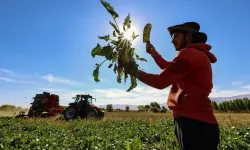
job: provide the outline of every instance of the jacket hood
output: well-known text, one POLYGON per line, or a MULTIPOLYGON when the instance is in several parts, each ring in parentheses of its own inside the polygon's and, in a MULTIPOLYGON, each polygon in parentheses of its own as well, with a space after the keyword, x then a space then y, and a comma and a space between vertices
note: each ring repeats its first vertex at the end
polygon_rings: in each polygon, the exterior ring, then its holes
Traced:
POLYGON ((213 63, 217 62, 217 59, 214 54, 213 55, 210 51, 212 47, 210 45, 202 43, 197 43, 195 44, 191 44, 186 47, 189 48, 194 48, 202 51, 206 53, 206 54, 209 58, 211 63, 213 63))

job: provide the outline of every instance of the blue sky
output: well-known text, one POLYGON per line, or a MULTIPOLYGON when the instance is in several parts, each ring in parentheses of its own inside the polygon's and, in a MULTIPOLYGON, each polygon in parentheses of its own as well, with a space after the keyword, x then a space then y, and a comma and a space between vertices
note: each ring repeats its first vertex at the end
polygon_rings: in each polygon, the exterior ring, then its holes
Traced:
MULTIPOLYGON (((57 94, 61 97, 61 103, 65 105, 72 101, 71 97, 78 93, 89 93, 97 98, 96 104, 105 104, 109 103, 118 104, 124 103, 135 104, 147 104, 153 100, 162 103, 166 101, 169 89, 160 90, 154 89, 140 82, 138 87, 133 91, 127 94, 126 90, 129 86, 129 82, 124 85, 116 83, 116 75, 113 70, 108 68, 108 63, 104 64, 100 70, 100 74, 101 82, 97 83, 93 82, 92 71, 93 73, 95 63, 101 63, 103 59, 100 57, 92 58, 91 51, 99 41, 104 46, 97 36, 111 34, 113 30, 109 23, 112 19, 99 0, 81 0, 67 1, 63 0, 45 1, 34 1, 30 0, 20 1, 13 1, 5 0, 0 2, 0 49, 1 53, 0 66, 0 105, 8 103, 24 106, 28 106, 35 94, 45 91, 51 92, 57 94)), ((232 96, 242 94, 250 93, 250 61, 247 61, 250 52, 247 46, 250 40, 248 29, 250 25, 250 11, 248 7, 250 4, 249 0, 235 1, 228 1, 224 0, 218 1, 213 0, 209 1, 200 1, 196 0, 188 1, 181 0, 177 1, 163 0, 154 1, 144 0, 139 0, 135 1, 129 0, 107 0, 119 15, 117 19, 118 24, 122 23, 126 16, 130 13, 133 28, 139 36, 134 45, 137 53, 142 57, 146 58, 149 62, 140 62, 140 67, 146 71, 152 73, 160 73, 160 68, 155 64, 153 60, 145 51, 145 45, 142 41, 142 34, 143 28, 146 23, 152 23, 151 41, 160 54, 167 60, 172 60, 176 53, 166 28, 170 26, 188 21, 195 21, 201 24, 201 31, 208 35, 208 39, 207 43, 212 46, 212 52, 216 55, 218 62, 213 65, 213 74, 214 89, 210 96, 216 97, 225 96, 232 96)))

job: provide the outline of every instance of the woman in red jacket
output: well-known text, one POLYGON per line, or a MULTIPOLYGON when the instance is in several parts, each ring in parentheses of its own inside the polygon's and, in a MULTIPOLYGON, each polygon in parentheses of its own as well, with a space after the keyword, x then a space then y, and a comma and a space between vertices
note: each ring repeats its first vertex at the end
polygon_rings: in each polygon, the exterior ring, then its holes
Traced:
MULTIPOLYGON (((215 63, 217 60, 215 56, 210 52, 211 46, 207 44, 206 45, 207 37, 205 33, 199 32, 200 28, 199 24, 195 22, 186 22, 186 23, 169 27, 168 30, 172 38, 172 42, 175 48, 178 52, 175 58, 171 61, 165 61, 155 49, 153 45, 147 42, 146 51, 151 54, 157 64, 163 71, 158 74, 152 74, 139 70, 138 74, 136 75, 127 69, 126 72, 137 77, 142 82, 152 87, 159 89, 163 89, 171 86, 167 101, 168 108, 172 110, 175 124, 175 133, 181 150, 216 150, 219 143, 220 132, 218 123, 214 114, 209 97, 208 97, 213 87, 212 78, 212 72, 211 63, 215 63)), ((126 68, 128 68, 129 64, 125 64, 126 68)))

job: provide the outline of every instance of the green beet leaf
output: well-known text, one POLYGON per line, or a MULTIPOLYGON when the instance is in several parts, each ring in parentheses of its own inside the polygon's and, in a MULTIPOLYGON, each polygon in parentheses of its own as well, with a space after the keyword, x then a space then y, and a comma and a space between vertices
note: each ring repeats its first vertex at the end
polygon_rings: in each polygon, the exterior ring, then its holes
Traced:
POLYGON ((140 35, 135 35, 134 31, 132 35, 132 40, 134 40, 140 35))
POLYGON ((100 56, 104 56, 106 59, 111 60, 112 60, 112 56, 113 52, 112 47, 109 45, 102 47, 101 48, 100 44, 96 44, 98 45, 93 49, 91 55, 92 53, 92 57, 95 57, 96 55, 100 56))
POLYGON ((125 32, 127 28, 128 30, 131 26, 130 14, 128 14, 128 15, 125 19, 123 25, 123 29, 125 32))
POLYGON ((115 12, 113 7, 107 2, 105 0, 101 0, 101 2, 106 9, 111 15, 114 19, 118 17, 120 16, 115 12))
MULTIPOLYGON (((130 14, 128 14, 123 23, 123 31, 120 30, 117 24, 116 19, 119 15, 115 12, 113 7, 110 4, 103 0, 101 0, 101 1, 103 5, 112 16, 114 21, 114 22, 109 21, 109 23, 114 29, 113 33, 112 34, 114 39, 111 39, 110 34, 103 36, 98 36, 98 38, 104 40, 108 43, 107 45, 102 47, 99 43, 96 46, 92 51, 91 54, 93 57, 98 56, 104 57, 106 59, 100 64, 96 64, 95 68, 93 72, 94 80, 99 83, 99 69, 103 64, 106 60, 110 61, 108 68, 113 68, 114 73, 117 74, 116 79, 118 83, 121 83, 123 75, 124 75, 124 85, 126 82, 127 77, 128 79, 128 75, 124 70, 124 66, 130 71, 138 75, 139 66, 136 61, 137 60, 141 60, 145 61, 145 59, 144 58, 140 58, 139 55, 135 54, 135 48, 132 47, 132 42, 131 40, 124 37, 124 32, 128 31, 126 30, 130 28, 131 28, 131 23, 130 14)), ((137 78, 133 76, 130 75, 131 80, 131 84, 128 90, 127 89, 128 92, 135 88, 137 85, 137 78)), ((133 31, 132 37, 132 41, 133 40, 140 35, 136 35, 133 31)))
POLYGON ((119 35, 120 33, 120 31, 118 26, 113 23, 114 22, 109 21, 109 22, 111 25, 115 30, 119 35))
POLYGON ((113 37, 117 37, 116 34, 115 30, 114 32, 113 30, 113 37))
POLYGON ((133 76, 130 75, 131 83, 131 84, 128 90, 126 91, 128 92, 135 88, 137 85, 137 80, 136 82, 137 79, 133 76))
POLYGON ((95 81, 97 82, 101 81, 99 79, 99 71, 100 65, 99 64, 96 64, 95 68, 96 67, 93 72, 93 76, 95 81))
POLYGON ((106 41, 106 42, 110 39, 110 35, 106 35, 104 36, 98 36, 100 40, 101 39, 102 39, 106 41))
POLYGON ((94 58, 96 54, 97 56, 98 52, 99 54, 102 48, 100 44, 98 43, 94 49, 93 49, 91 54, 93 58, 94 58))

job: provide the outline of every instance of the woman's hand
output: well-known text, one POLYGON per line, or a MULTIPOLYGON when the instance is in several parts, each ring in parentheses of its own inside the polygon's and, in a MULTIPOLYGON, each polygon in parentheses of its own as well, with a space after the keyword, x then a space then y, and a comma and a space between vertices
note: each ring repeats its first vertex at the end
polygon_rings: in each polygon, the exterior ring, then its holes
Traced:
POLYGON ((158 52, 157 52, 152 44, 148 42, 146 45, 146 52, 150 54, 150 55, 154 57, 155 56, 159 55, 158 52))

